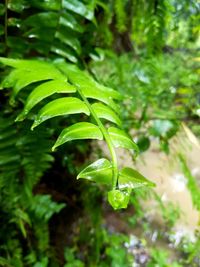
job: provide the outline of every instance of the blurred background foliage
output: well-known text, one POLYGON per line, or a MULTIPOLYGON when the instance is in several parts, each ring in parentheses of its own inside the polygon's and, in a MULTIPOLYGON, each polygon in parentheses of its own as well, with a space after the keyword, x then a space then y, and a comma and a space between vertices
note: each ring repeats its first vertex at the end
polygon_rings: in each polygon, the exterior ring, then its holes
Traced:
MULTIPOLYGON (((170 140, 179 130, 182 122, 189 126, 196 136, 200 137, 200 91, 199 87, 200 67, 200 2, 196 0, 111 0, 107 1, 99 0, 51 0, 47 1, 5 0, 0 3, 0 55, 17 58, 36 58, 65 59, 88 71, 96 80, 117 90, 122 93, 121 115, 123 119, 123 127, 129 131, 134 130, 133 134, 142 154, 150 148, 152 140, 159 139, 160 149, 166 153, 170 151, 170 140)), ((155 266, 163 267, 172 266, 199 266, 199 232, 195 242, 184 237, 174 249, 179 257, 170 260, 168 249, 152 246, 144 236, 139 239, 130 234, 126 227, 138 229, 150 236, 155 227, 148 219, 141 203, 143 199, 156 199, 167 229, 157 229, 159 242, 166 241, 172 243, 170 231, 182 212, 171 203, 164 205, 160 197, 154 191, 136 190, 131 198, 131 203, 128 210, 114 213, 105 202, 104 189, 75 179, 76 172, 81 169, 81 165, 90 160, 93 145, 89 142, 78 142, 66 145, 52 155, 50 150, 57 131, 60 131, 64 121, 51 121, 33 133, 29 131, 31 122, 15 123, 14 120, 17 116, 26 96, 22 94, 20 101, 14 104, 9 101, 10 91, 0 91, 0 229, 0 266, 11 267, 32 266, 36 267, 57 266, 73 267, 92 266, 102 267, 155 266), (114 218, 118 216, 124 223, 121 231, 108 226, 107 220, 108 214, 114 218)), ((187 179, 194 206, 199 210, 199 190, 198 183, 192 175, 183 156, 180 156, 181 165, 187 179)), ((5 75, 5 70, 1 68, 1 77, 5 75)), ((77 119, 68 117, 72 124, 77 119)))

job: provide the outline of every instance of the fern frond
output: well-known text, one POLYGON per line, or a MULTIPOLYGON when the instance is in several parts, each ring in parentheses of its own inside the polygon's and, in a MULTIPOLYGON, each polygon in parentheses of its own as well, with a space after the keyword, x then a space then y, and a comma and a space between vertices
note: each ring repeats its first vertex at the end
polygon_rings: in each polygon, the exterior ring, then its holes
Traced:
MULTIPOLYGON (((105 140, 109 148, 112 160, 112 171, 107 178, 108 183, 113 189, 127 186, 130 187, 130 184, 124 185, 122 174, 118 169, 117 158, 115 148, 121 147, 129 150, 138 152, 138 148, 129 135, 126 134, 122 129, 115 127, 111 127, 107 128, 101 121, 102 118, 117 126, 121 125, 121 121, 118 115, 118 106, 114 100, 122 98, 119 93, 112 89, 101 85, 91 78, 86 72, 82 71, 75 66, 61 61, 50 62, 27 60, 17 60, 6 58, 0 58, 0 62, 14 68, 6 78, 2 81, 2 87, 13 87, 12 100, 23 90, 25 90, 30 84, 32 90, 27 99, 24 109, 16 120, 22 120, 27 116, 33 107, 37 107, 40 102, 42 105, 45 99, 48 103, 42 107, 37 114, 31 129, 33 129, 42 123, 54 117, 83 113, 94 121, 92 122, 84 121, 73 124, 63 130, 60 134, 52 149, 53 150, 57 147, 73 140, 81 139, 92 139, 105 140), (52 101, 48 102, 48 98, 51 94, 55 99, 52 101), (59 97, 65 94, 65 97, 59 97), (59 92, 58 97, 56 94, 59 92)), ((133 180, 137 183, 140 178, 136 177, 131 181, 132 188, 137 185, 133 185, 133 180)), ((97 166, 97 172, 102 171, 101 166, 97 166)), ((130 174, 127 179, 130 179, 130 174)), ((114 202, 110 201, 111 205, 114 202)), ((113 196, 115 199, 115 192, 113 196)))
POLYGON ((0 120, 0 189, 8 195, 14 194, 13 197, 13 201, 19 201, 14 198, 14 195, 17 195, 19 190, 21 193, 20 199, 28 199, 32 195, 32 191, 33 187, 38 181, 38 180, 49 167, 54 158, 49 154, 50 150, 51 142, 49 139, 49 134, 44 128, 39 130, 36 135, 29 131, 29 129, 20 127, 13 123, 13 118, 5 117, 1 117, 0 120), (23 184, 23 191, 17 187, 21 186, 18 183, 19 181, 17 177, 20 177, 20 180, 23 184), (34 149, 39 145, 40 149, 34 149))
MULTIPOLYGON (((41 252, 49 246, 48 239, 49 232, 47 223, 53 213, 58 212, 65 205, 56 203, 47 195, 33 195, 33 189, 41 177, 51 164, 54 159, 50 153, 50 149, 52 145, 49 132, 45 127, 40 127, 36 133, 30 132, 30 122, 27 122, 28 128, 21 124, 16 124, 13 117, 8 114, 0 117, 0 210, 3 215, 1 219, 2 227, 5 225, 7 230, 2 229, 1 233, 4 233, 0 238, 4 240, 4 246, 0 246, 0 252, 2 259, 0 257, 0 264, 5 261, 8 264, 5 266, 15 266, 16 262, 19 262, 18 266, 22 266, 23 260, 22 249, 18 240, 23 235, 25 239, 29 234, 27 231, 27 226, 32 228, 36 237, 37 243, 37 249, 41 248, 41 252), (39 227, 44 230, 37 235, 38 231, 35 230, 39 227), (15 241, 17 241, 15 250, 15 241), (8 244, 12 244, 11 248, 8 244), (10 257, 6 257, 9 253, 10 257), (9 234, 4 234, 8 231, 9 234)), ((30 246, 31 251, 35 245, 29 244, 30 246)), ((29 242, 32 242, 30 238, 29 242)))

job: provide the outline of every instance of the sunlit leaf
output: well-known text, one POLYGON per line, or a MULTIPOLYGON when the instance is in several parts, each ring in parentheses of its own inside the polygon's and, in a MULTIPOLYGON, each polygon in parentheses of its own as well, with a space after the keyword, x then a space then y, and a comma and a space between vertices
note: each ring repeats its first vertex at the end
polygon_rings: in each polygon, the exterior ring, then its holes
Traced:
POLYGON ((115 147, 120 147, 132 150, 135 150, 137 152, 139 151, 137 146, 131 138, 122 130, 114 127, 110 127, 109 129, 108 127, 108 131, 112 141, 115 147))
POLYGON ((108 120, 118 125, 119 126, 121 126, 121 121, 117 114, 111 109, 107 106, 101 103, 96 103, 92 105, 92 107, 99 118, 103 118, 108 120))
POLYGON ((93 14, 93 9, 89 9, 89 6, 86 6, 82 1, 74 0, 64 0, 63 3, 63 7, 67 9, 84 17, 88 19, 88 20, 92 20, 93 18, 94 12, 93 14))
POLYGON ((155 185, 154 183, 150 181, 137 171, 131 168, 127 167, 125 167, 120 171, 119 176, 118 185, 120 189, 127 188, 132 188, 132 189, 140 187, 147 186, 154 187, 155 185))
MULTIPOLYGON (((0 57, 0 63, 2 63, 5 65, 15 68, 23 69, 31 71, 32 70, 37 70, 44 69, 55 72, 58 74, 60 74, 59 73, 53 66, 50 62, 48 62, 40 60, 34 60, 16 59, 0 57)), ((55 76, 55 73, 54 74, 55 76)))
POLYGON ((77 98, 73 97, 66 97, 64 98, 59 98, 50 102, 41 109, 38 114, 36 118, 34 123, 31 128, 32 130, 37 126, 43 122, 51 118, 58 116, 71 114, 84 113, 89 116, 90 112, 88 108, 84 102, 77 98))
POLYGON ((109 96, 104 92, 94 88, 91 89, 91 88, 86 87, 82 89, 83 93, 85 97, 101 101, 106 104, 110 106, 113 110, 118 111, 119 109, 119 108, 111 98, 109 98, 109 96))
POLYGON ((52 64, 40 61, 28 60, 16 60, 12 59, 0 58, 0 62, 9 66, 11 66, 18 69, 11 71, 11 72, 3 81, 1 86, 5 88, 12 87, 13 87, 13 96, 16 96, 19 91, 23 88, 32 83, 44 80, 60 79, 68 81, 67 80, 67 78, 61 74, 61 72, 56 69, 52 64))
POLYGON ((55 93, 71 93, 76 92, 76 88, 72 85, 64 81, 60 80, 52 80, 54 81, 49 81, 42 84, 36 87, 30 94, 27 99, 24 109, 21 114, 17 117, 16 121, 18 121, 23 120, 28 113, 34 106, 45 98, 55 93))
POLYGON ((111 88, 103 86, 98 83, 93 79, 91 77, 87 72, 80 70, 77 66, 63 62, 56 62, 56 66, 62 71, 63 71, 73 84, 76 85, 83 90, 84 93, 88 95, 88 97, 94 98, 95 96, 95 92, 100 90, 101 95, 102 100, 103 96, 109 98, 117 99, 121 99, 121 94, 115 90, 111 88))
POLYGON ((96 161, 90 165, 85 168, 85 169, 81 171, 77 177, 77 179, 83 178, 85 179, 99 183, 107 184, 111 184, 112 178, 112 165, 109 160, 103 158, 96 161))
POLYGON ((98 126, 95 125, 91 123, 85 122, 80 122, 68 127, 69 128, 64 129, 59 136, 55 144, 52 149, 54 151, 56 147, 57 147, 69 141, 80 139, 95 139, 102 140, 103 138, 103 136, 98 126))

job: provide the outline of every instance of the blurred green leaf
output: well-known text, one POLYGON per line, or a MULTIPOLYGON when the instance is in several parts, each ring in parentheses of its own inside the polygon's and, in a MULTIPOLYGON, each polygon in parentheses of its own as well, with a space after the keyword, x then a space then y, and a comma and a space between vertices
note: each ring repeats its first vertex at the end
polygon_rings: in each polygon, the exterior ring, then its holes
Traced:
POLYGON ((125 167, 120 171, 119 176, 118 185, 120 189, 126 188, 130 188, 132 189, 141 187, 146 186, 154 187, 155 185, 155 184, 147 179, 141 174, 137 171, 131 168, 125 167))
POLYGON ((131 138, 122 130, 114 127, 110 127, 108 130, 108 132, 115 147, 120 147, 132 150, 134 150, 138 153, 139 151, 137 146, 131 138))

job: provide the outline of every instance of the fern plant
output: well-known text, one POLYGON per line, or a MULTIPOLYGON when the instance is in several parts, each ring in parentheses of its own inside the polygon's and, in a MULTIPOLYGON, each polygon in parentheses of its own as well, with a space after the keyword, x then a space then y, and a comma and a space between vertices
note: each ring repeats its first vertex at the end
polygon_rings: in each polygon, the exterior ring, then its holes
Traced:
MULTIPOLYGON (((57 203, 52 200, 50 195, 33 194, 33 189, 45 171, 49 169, 54 158, 50 154, 50 150, 52 143, 50 139, 50 132, 42 126, 35 134, 21 124, 15 124, 13 116, 3 111, 0 117, 0 204, 1 218, 0 245, 0 266, 24 266, 24 262, 31 266, 40 261, 40 257, 44 257, 48 254, 50 249, 48 223, 53 214, 58 212, 66 205, 62 203, 57 203), (20 241, 23 237, 25 247, 29 250, 25 251, 20 241), (39 149, 36 149, 38 145, 39 149)), ((30 126, 30 122, 27 122, 27 126, 30 126)))
POLYGON ((94 10, 96 6, 96 1, 87 1, 85 2, 77 0, 61 0, 37 1, 20 0, 18 1, 5 1, 5 4, 0 4, 0 19, 4 20, 5 23, 0 34, 2 38, 2 46, 0 46, 0 53, 5 55, 6 54, 10 57, 19 57, 28 56, 34 53, 44 56, 53 57, 61 56, 74 63, 83 60, 84 56, 88 54, 88 52, 81 48, 87 47, 89 51, 93 50, 92 46, 88 42, 88 46, 84 46, 83 35, 87 34, 88 28, 95 24, 94 10))
POLYGON ((33 84, 33 89, 28 96, 23 110, 16 119, 16 121, 22 121, 38 103, 57 93, 62 96, 50 101, 40 109, 36 116, 33 124, 31 128, 32 130, 47 120, 55 117, 82 113, 91 117, 94 122, 82 121, 69 126, 62 131, 52 148, 53 152, 59 146, 70 141, 80 139, 92 139, 105 140, 108 146, 111 156, 111 161, 104 158, 98 160, 90 165, 80 172, 77 178, 82 178, 99 183, 110 185, 112 190, 108 192, 108 200, 114 209, 122 208, 126 208, 128 204, 131 191, 134 188, 146 185, 153 186, 153 183, 149 181, 135 170, 126 167, 119 171, 118 166, 115 148, 120 147, 138 152, 138 148, 129 135, 119 128, 121 125, 121 121, 117 114, 118 106, 113 99, 120 99, 120 94, 113 89, 100 85, 87 74, 76 67, 61 60, 52 62, 35 60, 21 60, 6 58, 0 58, 0 62, 13 68, 9 75, 5 77, 2 83, 2 88, 13 88, 11 96, 11 104, 19 93, 19 92, 33 84), (100 119, 105 119, 115 125, 107 128, 100 119), (35 82, 40 82, 39 85, 34 86, 35 82), (90 102, 92 98, 94 103, 90 102))

